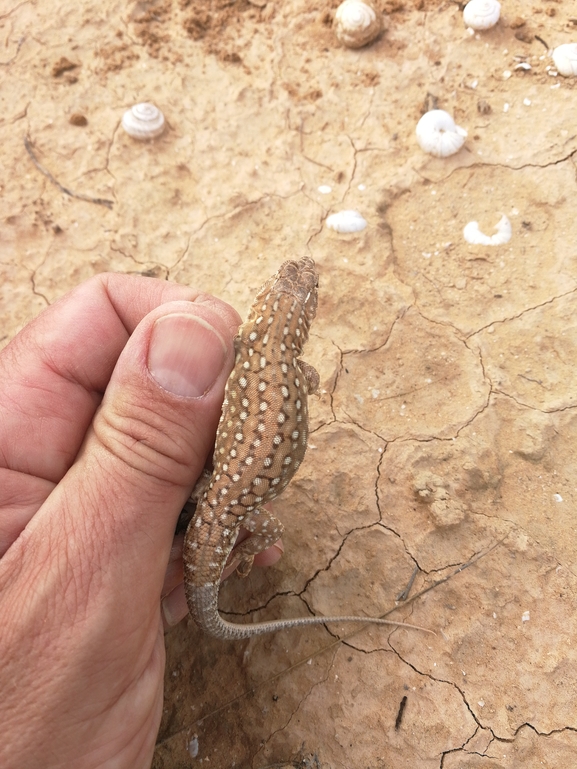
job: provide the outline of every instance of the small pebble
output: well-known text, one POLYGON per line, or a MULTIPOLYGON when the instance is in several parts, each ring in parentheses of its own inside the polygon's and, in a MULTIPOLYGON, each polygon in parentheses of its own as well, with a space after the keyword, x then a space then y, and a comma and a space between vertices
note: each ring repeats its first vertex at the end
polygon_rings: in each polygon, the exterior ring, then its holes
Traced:
POLYGON ((64 73, 74 69, 80 66, 80 65, 71 61, 67 57, 63 56, 58 60, 54 63, 52 67, 52 77, 59 77, 64 73))
POLYGON ((190 741, 188 747, 188 751, 191 757, 195 759, 198 755, 199 749, 199 742, 197 736, 193 736, 190 741))
POLYGON ((88 122, 86 117, 80 113, 72 113, 69 118, 69 123, 75 126, 81 126, 79 127, 87 126, 88 122))

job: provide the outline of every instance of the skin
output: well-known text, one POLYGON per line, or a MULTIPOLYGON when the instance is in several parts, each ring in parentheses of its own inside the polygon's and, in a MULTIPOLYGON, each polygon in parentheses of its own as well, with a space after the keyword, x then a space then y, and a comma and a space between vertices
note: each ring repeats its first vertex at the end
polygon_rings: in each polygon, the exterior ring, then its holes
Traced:
MULTIPOLYGON (((146 278, 102 274, 80 285, 37 317, 0 353, 0 661, 0 765, 6 769, 149 768, 161 716, 165 657, 163 628, 179 622, 187 613, 182 583, 181 540, 173 540, 177 518, 212 449, 226 381, 234 362, 233 341, 240 319, 232 308, 217 299, 184 286, 146 278)), ((261 566, 275 562, 283 550, 279 543, 257 559, 261 566)))

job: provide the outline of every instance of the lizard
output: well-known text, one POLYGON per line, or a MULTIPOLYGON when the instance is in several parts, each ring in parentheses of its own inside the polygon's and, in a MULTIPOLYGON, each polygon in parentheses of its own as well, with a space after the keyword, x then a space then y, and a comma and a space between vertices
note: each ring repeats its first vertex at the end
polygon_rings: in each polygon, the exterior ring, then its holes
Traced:
POLYGON ((186 530, 183 553, 185 594, 192 619, 209 635, 225 640, 240 639, 293 627, 331 622, 362 622, 427 629, 379 618, 345 616, 341 617, 312 616, 243 624, 228 622, 219 615, 218 598, 222 573, 232 552, 240 576, 246 576, 250 571, 254 555, 270 546, 280 538, 284 529, 279 520, 262 506, 278 496, 286 487, 298 469, 306 453, 308 434, 308 395, 317 391, 320 376, 313 367, 300 359, 317 308, 318 276, 314 262, 309 256, 297 260, 287 260, 259 291, 234 341, 235 364, 226 384, 223 405, 215 442, 212 474, 198 494, 196 511, 186 530), (253 534, 235 549, 235 542, 241 525, 253 534))

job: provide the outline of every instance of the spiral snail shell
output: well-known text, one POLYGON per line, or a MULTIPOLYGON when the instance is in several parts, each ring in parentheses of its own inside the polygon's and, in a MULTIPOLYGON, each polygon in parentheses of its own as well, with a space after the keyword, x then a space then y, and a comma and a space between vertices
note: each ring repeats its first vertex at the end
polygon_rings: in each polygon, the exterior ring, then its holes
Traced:
POLYGON ((570 43, 561 45, 555 48, 552 55, 555 66, 558 72, 565 77, 577 76, 577 43, 570 43))
POLYGON ((494 26, 499 21, 501 5, 497 0, 471 0, 465 7, 463 11, 463 19, 466 26, 476 30, 485 30, 494 26))
POLYGON ((467 136, 467 131, 456 124, 450 114, 443 110, 431 110, 423 115, 417 124, 416 131, 417 140, 421 148, 426 152, 436 157, 447 157, 455 153, 462 147, 467 136))
POLYGON ((381 31, 382 27, 382 20, 370 4, 361 0, 344 0, 337 9, 335 15, 335 33, 340 42, 350 48, 360 48, 374 41, 381 31))
POLYGON ((125 112, 122 119, 122 126, 126 133, 135 139, 143 141, 155 138, 164 132, 165 125, 165 119, 161 110, 151 103, 140 103, 135 105, 125 112))

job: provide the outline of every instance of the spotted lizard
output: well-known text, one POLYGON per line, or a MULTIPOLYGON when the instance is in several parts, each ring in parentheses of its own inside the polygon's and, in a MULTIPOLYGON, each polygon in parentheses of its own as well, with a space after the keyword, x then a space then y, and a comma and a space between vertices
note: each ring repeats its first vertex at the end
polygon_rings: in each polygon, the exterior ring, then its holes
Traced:
POLYGON ((184 547, 184 581, 188 606, 193 619, 206 633, 221 639, 239 639, 293 627, 330 622, 367 622, 400 626, 404 624, 378 618, 358 617, 302 617, 246 624, 231 623, 222 618, 217 608, 221 576, 231 553, 241 576, 249 573, 255 554, 271 546, 282 534, 283 526, 263 505, 278 496, 287 486, 304 459, 308 435, 308 415, 307 396, 315 392, 319 383, 318 373, 313 367, 299 359, 317 310, 318 276, 313 259, 304 257, 297 261, 286 261, 258 292, 247 319, 241 326, 235 340, 236 361, 226 385, 223 406, 215 443, 212 474, 199 498, 195 514, 186 531, 184 547), (235 543, 241 525, 253 534, 235 549, 235 543))

